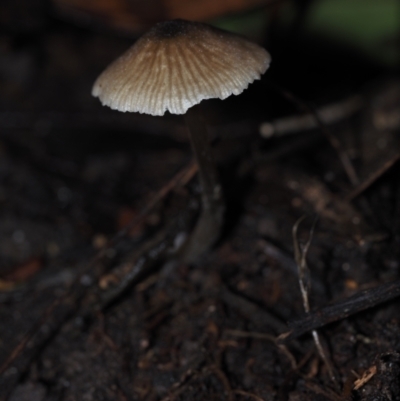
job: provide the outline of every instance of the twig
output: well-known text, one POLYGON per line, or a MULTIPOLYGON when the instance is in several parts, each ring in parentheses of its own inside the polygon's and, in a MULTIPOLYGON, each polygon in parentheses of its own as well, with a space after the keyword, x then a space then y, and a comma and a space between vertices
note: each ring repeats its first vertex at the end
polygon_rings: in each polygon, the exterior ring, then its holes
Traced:
POLYGON ((205 352, 202 348, 201 351, 194 359, 190 364, 190 365, 181 376, 177 382, 173 383, 168 392, 170 393, 163 398, 162 397, 161 401, 172 401, 180 394, 185 390, 187 385, 191 382, 192 379, 196 378, 201 375, 200 369, 204 365, 206 358, 205 352))
POLYGON ((322 395, 327 399, 331 400, 332 401, 344 401, 343 397, 342 396, 335 393, 331 390, 328 388, 323 388, 315 383, 308 381, 304 383, 306 387, 314 392, 315 394, 322 395))
POLYGON ((310 273, 307 265, 306 258, 313 235, 314 230, 316 222, 316 220, 314 220, 313 226, 312 226, 308 240, 304 246, 300 248, 300 244, 297 237, 298 228, 300 224, 305 218, 303 215, 294 225, 292 231, 294 247, 295 259, 297 265, 299 278, 299 283, 305 311, 309 312, 310 308, 309 304, 308 293, 311 287, 310 282, 310 273))
MULTIPOLYGON (((262 137, 267 138, 278 136, 282 136, 319 127, 315 117, 312 113, 306 113, 308 114, 290 116, 268 122, 262 123, 259 128, 260 133, 262 137)), ((349 117, 351 115, 360 109, 363 104, 362 98, 357 95, 348 98, 339 102, 328 105, 315 110, 315 113, 319 118, 323 124, 332 124, 349 117)))
POLYGON ((292 339, 336 321, 342 320, 361 311, 366 310, 393 299, 400 297, 400 280, 394 282, 380 285, 374 288, 364 290, 344 300, 307 314, 303 317, 297 320, 288 323, 291 331, 284 339, 292 339))
POLYGON ((244 396, 245 397, 252 398, 256 401, 264 401, 264 399, 260 397, 255 394, 243 390, 237 389, 232 391, 235 392, 233 393, 244 396))
POLYGON ((360 376, 354 383, 354 390, 358 390, 362 387, 370 380, 376 375, 377 371, 377 366, 375 365, 373 365, 367 369, 363 374, 361 378, 360 376))
POLYGON ((343 150, 339 141, 330 131, 326 126, 312 106, 311 106, 304 101, 296 97, 293 93, 274 84, 274 85, 271 84, 276 90, 293 103, 295 103, 299 108, 312 115, 317 125, 320 129, 331 145, 336 151, 346 173, 350 182, 354 186, 359 185, 360 181, 356 172, 347 153, 343 150))
POLYGON ((363 193, 367 189, 372 185, 383 175, 397 163, 400 159, 400 153, 397 153, 394 157, 387 161, 377 170, 369 177, 357 187, 346 197, 348 201, 352 201, 363 193))
MULTIPOLYGON (((152 272, 154 265, 161 260, 173 255, 171 252, 175 239, 174 230, 169 227, 169 229, 159 233, 145 245, 143 250, 137 252, 132 261, 124 262, 119 266, 113 270, 113 275, 119 277, 119 282, 117 286, 106 292, 101 293, 99 305, 96 307, 103 311, 128 289, 152 272)), ((141 222, 144 217, 154 208, 156 204, 170 192, 174 188, 179 185, 184 185, 189 182, 197 171, 197 164, 192 161, 187 167, 183 169, 162 188, 134 221, 124 228, 124 235, 130 232, 132 228, 141 222)), ((175 220, 170 226, 175 227, 175 220)))
POLYGON ((183 185, 187 184, 194 176, 197 172, 197 165, 193 159, 187 166, 182 169, 165 185, 158 191, 135 218, 125 227, 121 230, 112 238, 107 246, 103 251, 103 254, 107 252, 117 241, 124 237, 129 233, 139 224, 143 221, 143 220, 155 206, 171 192, 178 184, 183 185))
POLYGON ((253 302, 252 302, 244 297, 234 293, 228 287, 221 285, 219 296, 223 302, 237 310, 245 316, 255 324, 262 330, 271 331, 278 333, 285 329, 286 325, 285 323, 253 302))
POLYGON ((225 392, 229 401, 234 401, 234 394, 228 378, 224 372, 223 372, 218 366, 214 365, 208 368, 216 375, 221 382, 224 388, 225 388, 225 392))
POLYGON ((289 351, 287 347, 282 347, 283 344, 279 343, 278 338, 272 335, 267 334, 263 333, 253 332, 248 332, 237 330, 225 330, 225 333, 237 337, 248 338, 252 338, 266 341, 271 342, 276 345, 283 354, 287 357, 290 362, 292 369, 296 370, 298 366, 295 358, 291 352, 289 351))
MULTIPOLYGON (((305 311, 308 313, 310 309, 308 294, 310 290, 310 274, 306 259, 307 255, 312 239, 315 226, 317 220, 315 219, 307 241, 301 248, 297 237, 297 233, 300 223, 304 220, 305 216, 299 218, 293 227, 292 231, 295 255, 295 259, 298 267, 299 283, 305 311)), ((313 329, 312 334, 317 349, 320 356, 328 370, 329 375, 333 383, 337 384, 333 369, 333 368, 321 344, 317 331, 313 329)))
MULTIPOLYGON (((283 269, 290 274, 294 275, 298 274, 297 270, 297 266, 295 262, 292 257, 290 257, 289 253, 286 253, 281 249, 275 245, 261 238, 258 242, 260 248, 268 258, 272 258, 273 260, 278 262, 283 269)), ((314 277, 310 277, 311 284, 314 292, 319 295, 322 295, 326 293, 326 289, 324 285, 318 280, 314 277)))
POLYGON ((148 241, 139 249, 135 252, 134 256, 130 255, 129 260, 125 260, 119 265, 113 269, 111 274, 118 284, 106 289, 98 289, 98 297, 93 304, 89 304, 86 308, 84 315, 91 314, 96 310, 105 310, 119 298, 129 289, 149 275, 154 272, 154 267, 158 262, 167 258, 167 254, 173 246, 174 239, 169 226, 169 229, 161 231, 148 241))

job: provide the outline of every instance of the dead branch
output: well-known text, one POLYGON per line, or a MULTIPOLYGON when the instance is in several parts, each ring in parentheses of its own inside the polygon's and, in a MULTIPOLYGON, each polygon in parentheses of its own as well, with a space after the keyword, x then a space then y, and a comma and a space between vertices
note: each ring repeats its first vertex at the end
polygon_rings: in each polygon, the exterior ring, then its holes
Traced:
POLYGON ((362 291, 344 300, 307 314, 303 317, 297 320, 288 323, 289 327, 292 329, 284 339, 293 339, 313 330, 323 327, 328 324, 344 319, 359 312, 372 308, 380 304, 396 298, 400 296, 400 280, 394 282, 385 284, 362 291))
MULTIPOLYGON (((319 127, 315 117, 312 113, 306 113, 308 114, 290 116, 268 122, 262 123, 259 128, 260 133, 263 138, 269 138, 279 136, 283 136, 319 127)), ((363 105, 363 101, 360 96, 356 95, 335 103, 330 104, 315 110, 315 113, 319 118, 323 124, 334 124, 349 117, 359 110, 360 110, 363 105)))

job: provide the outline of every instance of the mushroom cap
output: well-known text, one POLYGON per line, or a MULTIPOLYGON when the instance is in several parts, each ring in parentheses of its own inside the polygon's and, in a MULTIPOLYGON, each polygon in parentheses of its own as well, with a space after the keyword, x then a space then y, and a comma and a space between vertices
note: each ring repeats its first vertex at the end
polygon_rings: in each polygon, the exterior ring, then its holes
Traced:
POLYGON ((164 115, 165 111, 175 114, 183 114, 191 107, 205 99, 212 98, 224 99, 233 94, 238 95, 269 68, 270 56, 265 49, 237 35, 204 24, 179 20, 174 20, 157 24, 116 60, 97 78, 92 90, 92 95, 98 97, 103 104, 120 111, 136 112, 154 115, 164 115))

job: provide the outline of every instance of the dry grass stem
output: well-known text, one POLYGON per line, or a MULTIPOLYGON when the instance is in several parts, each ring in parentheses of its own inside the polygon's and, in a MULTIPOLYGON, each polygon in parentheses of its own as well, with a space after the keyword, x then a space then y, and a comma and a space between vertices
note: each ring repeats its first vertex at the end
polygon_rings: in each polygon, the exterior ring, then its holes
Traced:
MULTIPOLYGON (((314 220, 307 242, 303 245, 300 244, 297 234, 299 225, 306 218, 303 215, 294 225, 292 231, 294 247, 295 259, 298 268, 299 282, 303 303, 304 308, 306 313, 310 312, 309 298, 310 284, 310 273, 306 259, 312 239, 317 219, 314 220)), ((327 369, 332 382, 337 384, 332 365, 323 348, 317 331, 313 329, 312 334, 317 350, 327 369)))

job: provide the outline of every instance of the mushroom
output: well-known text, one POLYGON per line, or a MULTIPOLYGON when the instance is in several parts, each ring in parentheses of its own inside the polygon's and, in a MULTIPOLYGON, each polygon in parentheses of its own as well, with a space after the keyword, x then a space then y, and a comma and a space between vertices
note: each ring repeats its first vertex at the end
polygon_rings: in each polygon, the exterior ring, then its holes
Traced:
POLYGON ((214 244, 220 233, 225 209, 222 192, 213 158, 206 127, 197 106, 203 99, 214 98, 224 99, 233 94, 238 95, 269 68, 270 56, 265 49, 237 35, 200 23, 181 20, 173 20, 158 24, 136 41, 134 45, 108 67, 97 79, 92 90, 92 95, 99 98, 102 104, 123 112, 138 112, 161 117, 167 111, 173 114, 185 114, 191 144, 197 161, 202 192, 202 213, 192 234, 184 248, 184 258, 188 261, 192 261, 214 244))

